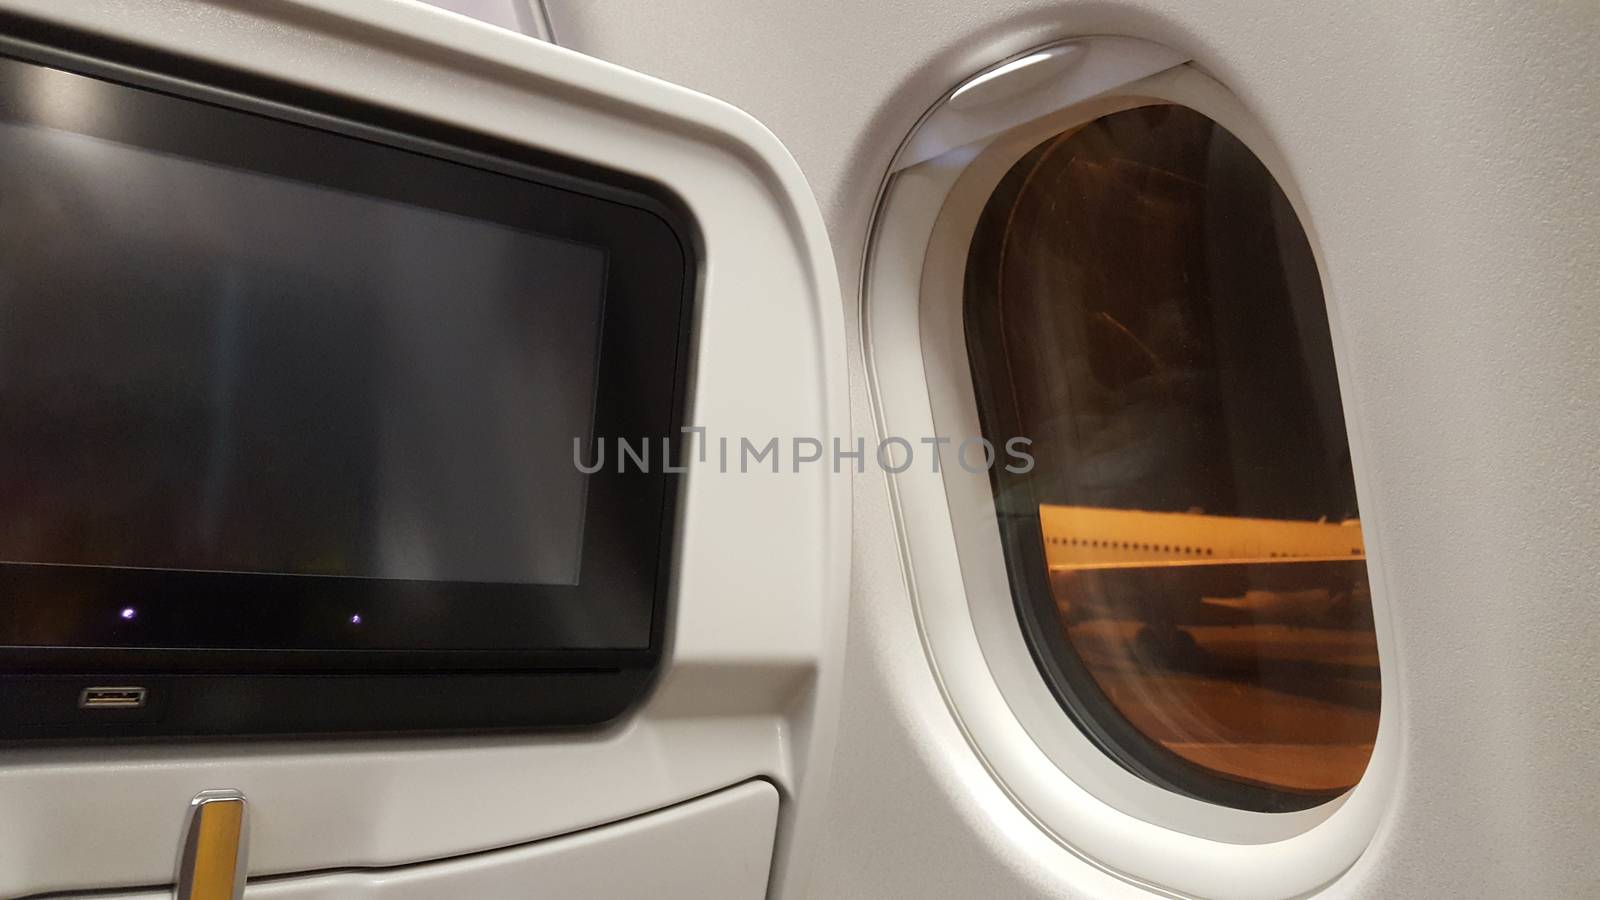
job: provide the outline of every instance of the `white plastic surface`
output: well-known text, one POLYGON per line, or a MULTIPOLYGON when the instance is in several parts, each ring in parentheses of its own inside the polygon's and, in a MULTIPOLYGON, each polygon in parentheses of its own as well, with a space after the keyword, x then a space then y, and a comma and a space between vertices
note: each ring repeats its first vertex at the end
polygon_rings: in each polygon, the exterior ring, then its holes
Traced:
MULTIPOLYGON (((781 0, 551 0, 556 35, 567 45, 723 97, 762 118, 796 155, 824 207, 847 293, 854 421, 862 435, 875 429, 861 366, 855 290, 874 195, 896 149, 921 115, 948 90, 991 64, 1058 39, 1103 34, 1145 38, 1179 51, 1231 91, 1278 149, 1314 225, 1349 387, 1343 397, 1364 448, 1363 515, 1383 523, 1366 541, 1383 558, 1393 625, 1399 713, 1394 782, 1370 846, 1320 897, 1584 897, 1600 883, 1600 779, 1593 777, 1600 738, 1600 618, 1593 611, 1600 584, 1600 378, 1600 7, 1592 2, 1510 4, 1496 0, 1259 3, 1252 0, 918 0, 814 6, 781 0)), ((1039 828, 985 769, 947 709, 919 637, 882 473, 857 477, 850 639, 830 827, 814 880, 814 897, 902 898, 1151 896, 1077 857, 1039 828)))
POLYGON ((539 0, 423 0, 430 5, 544 40, 549 39, 543 20, 543 12, 539 0))
POLYGON ((1047 47, 999 65, 972 78, 916 128, 892 163, 897 172, 978 142, 1023 121, 1043 116, 1112 89, 1184 62, 1183 55, 1154 43, 1116 36, 1099 36, 1047 47))
MULTIPOLYGON (((801 472, 726 474, 692 461, 680 503, 667 671, 639 713, 599 733, 305 741, 164 743, 0 748, 0 895, 160 884, 171 879, 184 809, 195 792, 215 788, 241 789, 252 804, 251 876, 351 867, 396 866, 523 843, 615 821, 763 776, 783 794, 776 863, 779 896, 795 896, 807 848, 818 834, 834 735, 848 577, 849 480, 820 465, 801 472)), ((111 4, 90 0, 0 0, 2 8, 370 102, 648 177, 677 195, 698 223, 705 258, 698 301, 690 420, 712 435, 844 435, 848 429, 842 306, 822 220, 797 167, 776 139, 747 115, 716 101, 548 44, 407 0, 316 0, 245 3, 172 0, 111 4)))
MULTIPOLYGON (((777 790, 759 780, 612 825, 521 846, 449 860, 390 869, 345 871, 253 883, 244 891, 245 900, 436 900, 447 897, 485 900, 625 900, 646 896, 654 900, 760 900, 765 896, 779 804, 777 790)), ((171 900, 168 890, 111 896, 110 900, 171 900)))

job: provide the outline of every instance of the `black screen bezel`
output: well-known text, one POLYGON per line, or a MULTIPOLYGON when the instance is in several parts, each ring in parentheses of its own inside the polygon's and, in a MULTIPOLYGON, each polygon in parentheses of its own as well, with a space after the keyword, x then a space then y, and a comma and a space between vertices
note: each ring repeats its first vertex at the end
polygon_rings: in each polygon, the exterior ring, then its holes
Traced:
MULTIPOLYGON (((18 676, 132 673, 291 675, 348 674, 549 672, 612 674, 656 668, 661 655, 678 475, 657 464, 649 472, 604 470, 590 477, 579 585, 468 584, 257 573, 211 573, 9 563, 0 565, 0 584, 13 615, 0 615, 0 671, 18 676), (18 595, 45 603, 58 590, 86 599, 106 632, 74 645, 16 642, 18 595), (117 611, 133 604, 139 609, 134 624, 122 624, 117 611), (354 607, 364 616, 354 635, 346 619, 354 607)), ((209 118, 242 121, 310 140, 403 154, 414 163, 494 180, 507 192, 487 200, 539 197, 543 233, 605 248, 609 265, 594 435, 679 443, 687 379, 690 312, 698 267, 693 219, 671 193, 655 183, 420 118, 12 17, 0 17, 0 53, 9 64, 42 65, 89 77, 158 104, 182 103, 209 118)), ((324 162, 316 152, 289 158, 280 144, 247 146, 251 164, 288 166, 313 177, 324 162)), ((122 140, 147 145, 196 137, 127 115, 122 140)), ((361 728, 471 726, 446 710, 435 723, 361 716, 361 728)), ((560 721, 600 720, 616 713, 617 690, 607 690, 606 715, 568 712, 560 721)), ((264 718, 239 732, 302 730, 264 718)), ((447 209, 462 197, 436 190, 421 200, 447 209)), ((178 724, 156 730, 207 731, 200 723, 178 724)), ((536 713, 520 716, 524 724, 540 724, 536 713)), ((431 180, 412 186, 428 193, 431 180)))

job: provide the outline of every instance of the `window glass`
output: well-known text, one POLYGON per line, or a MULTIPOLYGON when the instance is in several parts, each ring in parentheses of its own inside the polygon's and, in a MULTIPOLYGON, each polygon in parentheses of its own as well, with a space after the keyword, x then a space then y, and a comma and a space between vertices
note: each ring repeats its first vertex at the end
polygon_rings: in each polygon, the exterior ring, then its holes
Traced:
POLYGON ((1032 471, 991 473, 1012 591, 1036 660, 1069 715, 1113 758, 1147 780, 1191 796, 1244 809, 1282 811, 1314 806, 1355 785, 1367 764, 1377 731, 1380 685, 1362 534, 1324 300, 1309 242, 1281 188, 1242 142, 1204 116, 1180 106, 1155 105, 1115 113, 1044 142, 1019 161, 998 186, 975 231, 965 284, 966 331, 985 438, 999 445, 1015 435, 1031 438, 1032 471))

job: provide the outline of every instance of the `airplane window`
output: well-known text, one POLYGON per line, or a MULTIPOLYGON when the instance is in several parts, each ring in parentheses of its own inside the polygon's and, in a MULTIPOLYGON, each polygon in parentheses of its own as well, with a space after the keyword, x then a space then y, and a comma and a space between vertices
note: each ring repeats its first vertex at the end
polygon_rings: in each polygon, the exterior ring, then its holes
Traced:
POLYGON ((1360 780, 1375 742, 1380 700, 1379 669, 1360 520, 1325 304, 1312 251, 1291 205, 1262 162, 1222 126, 1183 106, 1153 105, 1111 114, 1040 144, 1009 170, 985 208, 973 238, 965 282, 965 325, 983 431, 997 445, 1014 436, 1030 437, 1034 468, 1021 474, 997 466, 990 472, 1013 594, 1036 661, 1067 713, 1109 756, 1147 780, 1200 800, 1256 811, 1302 810, 1334 798, 1360 780))

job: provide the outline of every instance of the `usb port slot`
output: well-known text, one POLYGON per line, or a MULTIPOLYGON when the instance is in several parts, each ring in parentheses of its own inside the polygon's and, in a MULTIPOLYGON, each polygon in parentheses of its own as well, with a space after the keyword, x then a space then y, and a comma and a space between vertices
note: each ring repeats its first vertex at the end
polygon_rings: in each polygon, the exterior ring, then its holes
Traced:
POLYGON ((115 687, 93 687, 85 688, 80 695, 79 706, 85 709, 127 709, 144 708, 146 701, 147 690, 143 687, 131 686, 119 686, 115 687))

